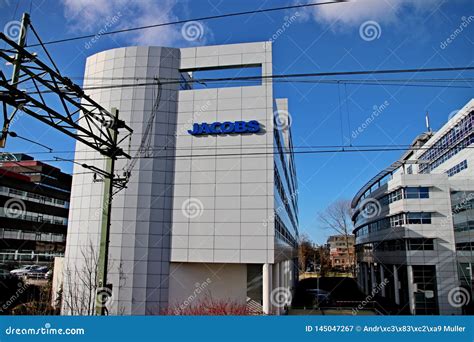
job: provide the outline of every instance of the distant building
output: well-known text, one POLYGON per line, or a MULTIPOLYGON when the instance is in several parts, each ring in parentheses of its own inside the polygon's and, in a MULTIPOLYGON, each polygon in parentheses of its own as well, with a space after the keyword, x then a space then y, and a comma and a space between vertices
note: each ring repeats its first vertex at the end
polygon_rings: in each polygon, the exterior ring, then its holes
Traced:
POLYGON ((437 314, 448 315, 465 313, 473 297, 474 237, 474 173, 472 169, 474 162, 474 100, 470 100, 462 109, 450 116, 448 122, 435 133, 429 131, 418 136, 400 159, 374 177, 357 193, 352 202, 359 284, 365 293, 370 293, 379 287, 382 296, 409 310, 411 314, 437 314))
POLYGON ((69 201, 72 176, 61 172, 58 168, 34 160, 30 156, 23 154, 0 153, 0 262, 20 262, 25 263, 53 261, 54 256, 64 256, 68 215, 69 201))
POLYGON ((331 266, 333 269, 350 270, 354 263, 355 254, 354 247, 355 241, 355 237, 352 235, 344 236, 346 235, 335 235, 329 237, 327 241, 330 253, 331 266))

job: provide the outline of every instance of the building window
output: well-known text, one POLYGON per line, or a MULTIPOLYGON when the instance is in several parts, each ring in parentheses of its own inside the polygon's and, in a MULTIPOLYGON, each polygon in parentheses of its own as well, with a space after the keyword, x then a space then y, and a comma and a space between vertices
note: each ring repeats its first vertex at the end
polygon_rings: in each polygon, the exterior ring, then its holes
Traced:
POLYGON ((474 251, 474 242, 465 242, 461 243, 456 243, 456 250, 461 251, 474 251))
POLYGON ((463 161, 451 168, 446 171, 446 172, 448 175, 448 177, 450 177, 468 168, 467 160, 463 160, 463 161))
POLYGON ((426 239, 421 238, 417 239, 408 239, 408 246, 409 250, 424 250, 422 251, 434 250, 434 240, 432 239, 426 239))
POLYGON ((407 214, 407 223, 410 224, 431 224, 431 213, 425 213, 413 212, 407 214))
POLYGON ((399 189, 389 194, 389 203, 393 203, 394 202, 402 199, 403 195, 402 189, 399 189))
POLYGON ((422 164, 419 167, 419 173, 428 173, 473 143, 474 139, 473 129, 474 125, 474 115, 471 111, 467 116, 462 119, 457 125, 452 128, 430 148, 420 156, 419 160, 424 160, 430 163, 422 164))
POLYGON ((390 226, 393 227, 402 226, 404 223, 404 215, 402 214, 397 214, 399 215, 395 215, 391 217, 390 218, 390 226))
POLYGON ((420 199, 429 198, 429 191, 428 187, 408 187, 406 188, 405 189, 405 194, 404 198, 409 199, 420 199))

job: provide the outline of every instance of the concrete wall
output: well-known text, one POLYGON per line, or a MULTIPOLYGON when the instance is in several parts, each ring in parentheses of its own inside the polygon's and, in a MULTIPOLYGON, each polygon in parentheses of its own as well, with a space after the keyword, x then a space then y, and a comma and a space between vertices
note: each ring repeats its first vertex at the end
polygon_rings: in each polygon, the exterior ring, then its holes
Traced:
MULTIPOLYGON (((170 239, 172 192, 174 165, 172 158, 174 151, 178 84, 162 85, 159 110, 153 125, 150 148, 155 158, 150 159, 140 158, 136 164, 127 188, 113 198, 110 241, 109 283, 113 284, 113 298, 110 310, 111 314, 145 314, 167 306, 170 251, 170 239)), ((65 296, 70 288, 77 292, 83 292, 82 297, 95 294, 84 288, 83 280, 88 269, 96 267, 100 232, 103 195, 103 183, 93 181, 93 176, 77 164, 73 167, 75 175, 73 179, 65 261, 65 296)), ((144 82, 146 77, 150 83, 155 76, 162 79, 179 78, 179 49, 152 47, 130 47, 105 51, 89 57, 86 62, 85 86, 116 85, 144 82)), ((108 109, 114 107, 119 108, 119 115, 134 131, 131 142, 131 154, 135 155, 140 143, 158 93, 157 84, 144 87, 126 87, 101 89, 88 91, 92 98, 108 109)), ((78 163, 85 163, 104 169, 104 157, 77 142, 75 158, 78 163)), ((120 170, 127 167, 127 161, 119 160, 116 164, 117 173, 121 175, 120 170)), ((63 313, 80 314, 74 311, 63 307, 63 313)), ((127 151, 128 140, 121 146, 127 151)))
MULTIPOLYGON (((273 150, 273 94, 271 81, 267 81, 261 85, 212 89, 183 90, 179 92, 175 186, 174 187, 172 250, 171 261, 176 262, 255 263, 274 262, 274 240, 273 214, 274 208, 273 181, 273 155, 241 155, 249 153, 265 153, 273 150), (233 134, 194 136, 187 133, 194 123, 236 121, 259 120, 263 130, 255 134, 233 134), (197 208, 196 214, 189 215, 182 207, 187 205, 197 208)), ((249 64, 261 64, 263 76, 271 75, 271 42, 188 48, 181 50, 181 69, 216 68, 249 64)))

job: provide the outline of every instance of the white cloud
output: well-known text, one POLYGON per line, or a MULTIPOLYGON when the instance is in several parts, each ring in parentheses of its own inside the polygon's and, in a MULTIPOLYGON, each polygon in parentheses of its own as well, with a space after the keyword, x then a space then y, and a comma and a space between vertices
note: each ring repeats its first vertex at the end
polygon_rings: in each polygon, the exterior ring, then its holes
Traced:
MULTIPOLYGON (((66 19, 72 30, 84 33, 94 33, 103 28, 108 21, 108 18, 119 15, 120 19, 111 27, 107 30, 114 30, 131 28, 175 21, 179 19, 175 14, 175 12, 178 0, 162 0, 158 1, 150 0, 131 1, 127 0, 62 0, 66 19)), ((138 45, 177 46, 189 45, 189 41, 185 40, 181 33, 181 25, 171 25, 134 31, 127 33, 123 33, 114 37, 126 38, 127 43, 138 45)), ((208 27, 201 23, 204 29, 203 38, 195 43, 202 45, 206 43, 207 39, 212 38, 212 33, 208 27)))
POLYGON ((409 9, 411 13, 417 14, 434 10, 440 4, 446 0, 353 0, 350 2, 312 7, 307 12, 306 19, 313 19, 318 22, 328 24, 338 23, 338 29, 342 23, 345 26, 356 26, 367 20, 373 20, 379 23, 393 23, 402 22, 405 18, 400 15, 403 9, 409 9))

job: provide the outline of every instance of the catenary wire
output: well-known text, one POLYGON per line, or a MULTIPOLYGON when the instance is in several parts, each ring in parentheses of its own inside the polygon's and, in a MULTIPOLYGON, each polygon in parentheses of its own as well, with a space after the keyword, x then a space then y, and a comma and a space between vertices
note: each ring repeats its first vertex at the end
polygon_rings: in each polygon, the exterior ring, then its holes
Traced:
MULTIPOLYGON (((302 4, 262 9, 239 12, 229 13, 218 15, 201 17, 190 19, 180 20, 169 22, 136 27, 112 31, 102 33, 101 36, 107 36, 115 34, 123 33, 141 30, 159 27, 182 24, 189 22, 200 21, 206 21, 247 15, 265 13, 292 9, 313 7, 326 5, 337 4, 351 1, 347 0, 338 0, 336 1, 328 1, 316 3, 302 4)), ((92 34, 67 38, 49 41, 42 43, 45 45, 55 44, 91 38, 95 37, 97 34, 92 34)), ((31 47, 39 46, 41 44, 33 44, 28 46, 31 47)))
MULTIPOLYGON (((465 66, 463 67, 435 68, 403 69, 369 70, 361 71, 322 72, 318 73, 306 73, 274 75, 249 76, 220 78, 200 79, 194 79, 186 82, 191 83, 227 83, 231 81, 265 81, 270 79, 274 82, 304 82, 300 80, 288 80, 288 78, 322 77, 348 75, 364 75, 385 74, 408 73, 442 72, 455 71, 473 71, 474 67, 465 66)), ((115 89, 148 86, 156 85, 156 82, 146 82, 110 85, 88 86, 82 88, 84 91, 89 90, 115 89)), ((335 84, 344 83, 351 84, 375 82, 394 82, 388 79, 383 80, 360 80, 356 81, 346 80, 309 80, 303 81, 307 83, 311 82, 316 83, 331 83, 335 84)), ((181 84, 182 80, 172 79, 160 78, 162 85, 181 84)), ((468 79, 460 79, 457 81, 444 79, 440 82, 471 82, 472 78, 468 79)), ((45 90, 40 93, 52 93, 55 91, 49 90, 45 90)), ((435 78, 428 82, 435 82, 435 78)), ((29 92, 35 94, 39 92, 29 92)), ((418 81, 413 79, 412 82, 418 81)), ((31 87, 24 90, 32 89, 31 87)), ((448 87, 444 85, 442 87, 448 87)))
MULTIPOLYGON (((275 148, 276 146, 272 144, 250 144, 237 147, 233 146, 213 146, 205 147, 207 146, 193 147, 157 147, 148 149, 151 151, 168 151, 175 150, 182 151, 223 150, 233 150, 242 148, 245 149, 254 149, 275 148)), ((370 148, 398 148, 406 150, 411 148, 411 145, 403 144, 370 144, 366 145, 315 145, 297 146, 293 146, 293 149, 340 149, 353 148, 351 149, 361 148, 365 149, 370 148)), ((78 152, 85 152, 83 151, 68 150, 64 151, 51 151, 53 152, 41 151, 30 151, 25 154, 64 154, 78 152)), ((131 152, 135 152, 139 149, 130 149, 131 152)), ((437 149, 446 149, 452 147, 443 147, 437 149)), ((21 152, 6 152, 9 153, 23 153, 21 152)), ((467 146, 467 148, 474 148, 474 146, 467 146)))
MULTIPOLYGON (((338 153, 349 153, 372 152, 382 152, 405 151, 408 149, 404 148, 365 148, 363 149, 347 146, 342 148, 325 150, 295 151, 275 151, 259 152, 237 153, 206 154, 195 154, 172 156, 142 156, 137 158, 142 159, 165 159, 198 158, 209 157, 211 158, 220 157, 253 156, 260 156, 280 154, 315 154, 338 153)), ((68 161, 72 162, 85 161, 105 161, 105 158, 78 158, 74 159, 61 159, 60 162, 68 161)), ((430 149, 434 147, 422 147, 410 148, 411 151, 421 151, 430 149)), ((58 162, 58 159, 44 159, 36 161, 47 163, 48 162, 58 162)), ((467 146, 466 149, 473 148, 474 150, 474 146, 467 146)), ((445 148, 438 148, 449 150, 450 146, 445 148)))

